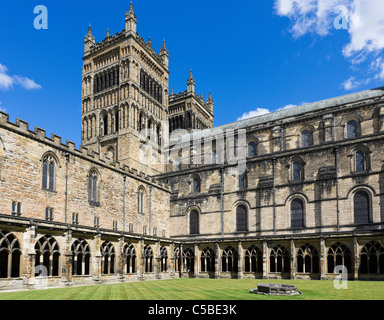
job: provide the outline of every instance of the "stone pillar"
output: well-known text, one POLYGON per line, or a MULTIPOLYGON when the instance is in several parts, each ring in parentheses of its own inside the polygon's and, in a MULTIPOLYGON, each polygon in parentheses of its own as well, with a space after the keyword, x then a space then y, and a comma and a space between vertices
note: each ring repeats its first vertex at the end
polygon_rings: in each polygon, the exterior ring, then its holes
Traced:
POLYGON ((124 253, 123 253, 125 241, 124 237, 123 237, 119 239, 119 246, 118 251, 116 257, 118 274, 120 279, 123 280, 125 279, 124 270, 125 268, 124 253))
POLYGON ((194 257, 195 255, 194 264, 194 278, 198 278, 199 277, 200 263, 200 256, 199 245, 196 243, 195 242, 194 249, 194 257))
POLYGON ((73 240, 71 231, 69 231, 64 235, 66 239, 65 246, 64 251, 65 249, 64 258, 63 256, 64 261, 62 261, 62 269, 61 274, 62 278, 61 281, 66 284, 68 285, 72 285, 72 261, 73 257, 71 249, 72 242, 73 240))
MULTIPOLYGON (((35 277, 35 268, 36 254, 34 246, 35 246, 36 238, 36 233, 35 226, 31 226, 27 231, 25 234, 26 242, 26 246, 25 250, 27 254, 25 258, 24 259, 25 264, 23 273, 26 278, 26 282, 27 286, 33 286, 35 277)), ((9 260, 10 262, 10 257, 9 260)))
POLYGON ((140 240, 137 245, 137 249, 136 253, 137 257, 137 275, 139 279, 143 279, 144 269, 143 255, 144 245, 144 240, 140 240))
POLYGON ((295 264, 296 249, 295 244, 293 239, 291 239, 290 246, 290 279, 294 280, 296 277, 296 262, 295 264))
POLYGON ((269 267, 269 263, 268 265, 269 259, 269 255, 268 244, 266 240, 263 240, 263 279, 268 279, 269 267))
POLYGON ((358 243, 357 238, 355 235, 353 238, 353 249, 352 266, 353 280, 359 280, 359 259, 360 261, 359 252, 359 247, 358 243))
POLYGON ((239 239, 238 244, 238 249, 237 247, 238 253, 238 279, 243 279, 244 277, 244 255, 242 243, 239 239))
POLYGON ((321 238, 320 241, 320 279, 322 280, 326 280, 326 255, 327 257, 326 250, 325 242, 324 238, 321 238))
POLYGON ((282 151, 282 141, 281 132, 282 130, 280 126, 275 126, 272 130, 271 141, 272 145, 271 146, 271 152, 277 152, 282 151))
POLYGON ((221 266, 220 259, 221 254, 220 251, 220 244, 218 243, 216 243, 215 262, 215 278, 218 279, 220 278, 220 270, 221 266))
POLYGON ((323 116, 324 134, 324 142, 330 142, 334 140, 334 123, 333 116, 332 114, 328 114, 323 116))
POLYGON ((157 242, 154 247, 154 272, 155 276, 157 279, 161 279, 161 263, 160 250, 161 246, 160 242, 157 242))

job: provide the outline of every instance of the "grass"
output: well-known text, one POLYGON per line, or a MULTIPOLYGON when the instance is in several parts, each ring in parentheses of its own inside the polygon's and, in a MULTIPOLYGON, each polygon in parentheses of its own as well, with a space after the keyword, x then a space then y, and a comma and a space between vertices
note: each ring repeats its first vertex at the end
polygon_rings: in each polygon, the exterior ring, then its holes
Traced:
POLYGON ((189 279, 152 281, 117 284, 86 286, 35 291, 25 291, 5 293, 0 293, 0 300, 217 300, 337 300, 384 300, 384 282, 348 282, 348 290, 338 290, 334 288, 333 281, 278 280, 243 280, 189 279), (250 289, 256 289, 258 283, 279 283, 296 285, 303 295, 288 297, 264 296, 249 293, 250 289))

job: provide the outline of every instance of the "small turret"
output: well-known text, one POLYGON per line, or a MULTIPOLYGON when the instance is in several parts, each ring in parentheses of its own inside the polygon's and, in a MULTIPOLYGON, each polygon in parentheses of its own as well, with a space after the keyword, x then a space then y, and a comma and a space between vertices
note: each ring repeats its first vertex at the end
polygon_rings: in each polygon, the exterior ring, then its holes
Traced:
POLYGON ((129 12, 126 13, 125 20, 126 26, 125 28, 126 32, 132 32, 135 36, 136 34, 137 18, 135 13, 134 12, 132 2, 130 4, 129 12))
POLYGON ((187 92, 190 93, 194 93, 195 91, 195 81, 192 74, 192 70, 190 70, 190 72, 187 82, 187 92))
POLYGON ((91 26, 89 26, 88 31, 85 37, 84 42, 84 54, 88 54, 90 51, 93 45, 95 45, 95 39, 92 33, 92 29, 91 26))
POLYGON ((207 109, 213 113, 213 110, 214 102, 212 98, 211 92, 209 92, 209 94, 206 104, 207 109))
POLYGON ((160 52, 160 57, 162 60, 164 65, 168 68, 169 64, 169 53, 166 47, 166 43, 164 39, 163 42, 163 44, 161 49, 160 52))

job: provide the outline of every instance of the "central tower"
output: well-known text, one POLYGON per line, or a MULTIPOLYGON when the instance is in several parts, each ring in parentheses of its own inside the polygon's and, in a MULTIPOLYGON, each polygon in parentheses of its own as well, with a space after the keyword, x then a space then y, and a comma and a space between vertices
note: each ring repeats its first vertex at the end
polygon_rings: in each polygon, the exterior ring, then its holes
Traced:
POLYGON ((141 163, 138 156, 142 144, 159 145, 164 124, 168 121, 169 54, 164 41, 159 53, 152 48, 151 39, 145 42, 136 31, 137 19, 131 2, 129 10, 125 17, 125 29, 111 37, 108 29, 105 39, 97 44, 90 26, 84 40, 84 50, 82 80, 82 145, 95 152, 99 153, 101 158, 112 161, 116 161, 151 175, 162 173, 163 169, 160 159, 160 153, 154 148, 151 156, 159 159, 150 165, 141 163))

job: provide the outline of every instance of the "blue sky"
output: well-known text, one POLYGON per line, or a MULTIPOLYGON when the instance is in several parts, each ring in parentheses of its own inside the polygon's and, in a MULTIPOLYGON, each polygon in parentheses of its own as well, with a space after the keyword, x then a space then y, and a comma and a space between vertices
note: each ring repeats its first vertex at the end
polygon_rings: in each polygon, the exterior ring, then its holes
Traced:
MULTIPOLYGON (((252 111, 251 115, 273 111, 286 107, 333 97, 380 86, 384 79, 384 61, 381 57, 384 44, 382 25, 384 14, 382 0, 363 0, 369 5, 363 7, 360 0, 241 0, 237 1, 199 0, 190 1, 174 0, 134 0, 133 4, 138 20, 137 32, 147 41, 150 35, 155 50, 159 52, 164 38, 170 53, 170 87, 176 92, 184 91, 189 72, 191 68, 197 85, 195 90, 206 98, 211 90, 215 105, 215 126, 233 122, 252 111), (346 9, 345 18, 349 29, 335 29, 334 20, 338 15, 334 10, 341 3, 346 9)), ((90 23, 97 42, 103 41, 108 27, 112 35, 123 30, 125 13, 129 8, 130 1, 19 0, 2 3, 0 14, 0 108, 8 113, 12 122, 19 118, 29 122, 31 130, 36 126, 46 129, 48 137, 52 132, 79 145, 81 136, 81 74, 84 37, 90 23), (36 16, 33 12, 36 5, 45 5, 48 10, 48 30, 35 30, 33 23, 36 16)))

